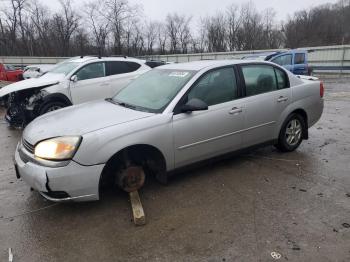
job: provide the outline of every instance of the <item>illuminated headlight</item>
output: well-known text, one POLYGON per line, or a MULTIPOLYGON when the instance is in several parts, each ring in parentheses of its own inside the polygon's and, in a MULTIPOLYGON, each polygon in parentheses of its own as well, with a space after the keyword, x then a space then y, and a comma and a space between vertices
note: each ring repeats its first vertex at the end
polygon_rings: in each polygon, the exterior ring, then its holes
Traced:
POLYGON ((81 141, 81 137, 77 136, 68 136, 66 137, 58 137, 42 141, 35 146, 34 152, 35 156, 43 159, 52 160, 68 160, 72 158, 77 150, 79 146, 81 141))

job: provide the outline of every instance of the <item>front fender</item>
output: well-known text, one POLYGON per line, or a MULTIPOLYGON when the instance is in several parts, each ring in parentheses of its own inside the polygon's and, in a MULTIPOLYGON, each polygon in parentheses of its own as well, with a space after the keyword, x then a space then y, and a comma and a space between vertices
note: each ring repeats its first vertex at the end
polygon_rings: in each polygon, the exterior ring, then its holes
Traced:
POLYGON ((174 165, 173 135, 172 132, 172 114, 160 114, 150 118, 146 118, 120 125, 105 128, 83 135, 83 140, 73 160, 83 165, 93 165, 105 163, 115 154, 126 147, 143 144, 152 146, 158 149, 163 155, 166 162, 167 171, 173 169, 174 165))

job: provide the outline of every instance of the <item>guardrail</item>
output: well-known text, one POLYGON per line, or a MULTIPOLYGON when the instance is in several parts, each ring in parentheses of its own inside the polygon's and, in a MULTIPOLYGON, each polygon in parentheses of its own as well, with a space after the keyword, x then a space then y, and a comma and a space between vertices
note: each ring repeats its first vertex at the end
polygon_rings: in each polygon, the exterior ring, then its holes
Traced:
MULTIPOLYGON (((308 47, 300 48, 298 49, 308 50, 309 54, 309 65, 313 68, 315 73, 328 74, 350 74, 350 45, 342 45, 338 46, 308 47)), ((244 56, 256 53, 276 51, 284 51, 287 49, 276 49, 272 50, 262 50, 240 51, 209 53, 180 54, 162 55, 155 55, 139 57, 145 59, 162 60, 168 62, 185 62, 201 60, 222 59, 240 59, 244 56)), ((8 57, 0 57, 0 63, 10 64, 22 67, 31 64, 55 64, 68 58, 66 57, 13 57, 6 56, 8 57)))

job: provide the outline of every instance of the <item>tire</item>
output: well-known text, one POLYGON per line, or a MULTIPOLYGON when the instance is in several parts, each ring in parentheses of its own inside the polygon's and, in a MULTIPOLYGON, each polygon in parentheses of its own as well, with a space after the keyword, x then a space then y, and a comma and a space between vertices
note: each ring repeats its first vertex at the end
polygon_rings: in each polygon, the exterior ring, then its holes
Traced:
POLYGON ((295 113, 290 115, 289 115, 287 119, 285 121, 280 131, 279 137, 278 139, 278 143, 276 146, 280 151, 285 152, 291 152, 297 149, 300 145, 304 137, 305 130, 305 119, 300 115, 295 113))
POLYGON ((313 76, 313 70, 310 66, 308 70, 308 75, 311 76, 313 76))
POLYGON ((52 101, 47 103, 42 106, 39 112, 39 115, 42 115, 47 113, 50 112, 63 108, 67 106, 64 102, 58 101, 52 101))

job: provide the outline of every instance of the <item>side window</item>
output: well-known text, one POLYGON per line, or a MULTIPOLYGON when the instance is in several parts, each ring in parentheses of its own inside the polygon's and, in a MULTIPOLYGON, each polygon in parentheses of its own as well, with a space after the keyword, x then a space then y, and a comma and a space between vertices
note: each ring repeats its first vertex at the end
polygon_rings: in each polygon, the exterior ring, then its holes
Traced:
POLYGON ((281 70, 276 68, 274 68, 276 74, 278 89, 282 89, 287 88, 289 87, 289 83, 287 74, 281 70))
POLYGON ((133 72, 139 69, 141 66, 140 64, 133 62, 127 62, 127 64, 130 70, 132 70, 129 72, 133 72))
POLYGON ((305 54, 303 53, 296 53, 295 56, 294 60, 295 64, 304 64, 305 62, 305 54))
POLYGON ((236 80, 233 68, 222 68, 208 73, 197 82, 192 88, 188 94, 187 99, 198 98, 205 102, 209 106, 226 102, 230 101, 237 98, 237 87, 236 80))
POLYGON ((246 96, 252 96, 260 94, 277 90, 277 86, 275 72, 273 66, 263 65, 246 65, 242 67, 242 72, 244 77, 246 89, 246 96))
POLYGON ((107 76, 121 74, 133 72, 140 68, 142 66, 137 63, 125 61, 108 61, 110 62, 106 62, 106 72, 107 76))
POLYGON ((78 79, 78 81, 91 79, 95 78, 104 77, 105 75, 105 66, 103 62, 98 62, 100 63, 95 63, 89 64, 80 69, 76 74, 78 79))
POLYGON ((292 55, 290 54, 286 55, 283 55, 271 60, 271 62, 273 62, 282 66, 287 65, 291 65, 292 63, 292 55))
POLYGON ((5 65, 5 70, 10 71, 15 71, 16 69, 11 65, 5 65))

